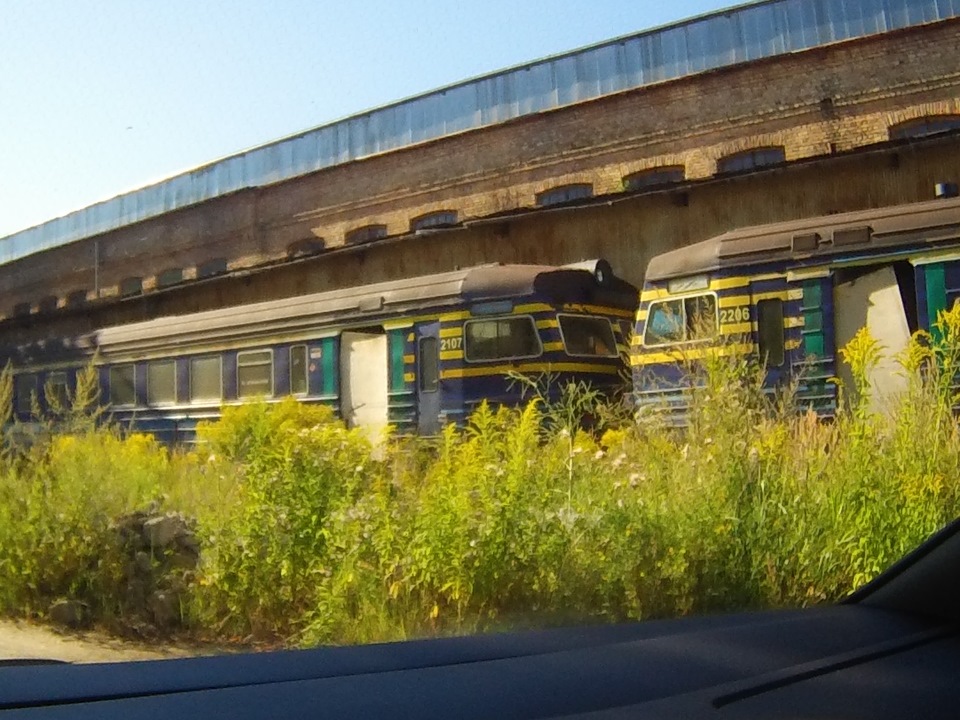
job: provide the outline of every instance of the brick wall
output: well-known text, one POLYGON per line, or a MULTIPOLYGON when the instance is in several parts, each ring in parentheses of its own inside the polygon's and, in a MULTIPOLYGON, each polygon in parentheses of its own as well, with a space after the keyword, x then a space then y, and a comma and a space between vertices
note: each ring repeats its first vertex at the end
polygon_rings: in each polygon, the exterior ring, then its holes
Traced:
MULTIPOLYGON (((411 238, 367 250, 349 260, 330 257, 312 263, 317 281, 298 277, 298 270, 274 270, 273 293, 285 294, 327 285, 325 266, 340 284, 425 272, 435 267, 496 259, 558 262, 601 253, 611 258, 617 270, 639 281, 638 264, 652 249, 672 247, 715 229, 790 217, 826 209, 839 211, 874 205, 880 196, 906 200, 928 196, 927 182, 952 171, 933 156, 927 168, 881 173, 882 182, 859 175, 877 171, 871 159, 849 160, 842 154, 888 140, 888 127, 916 117, 960 112, 960 21, 949 21, 697 75, 334 167, 268 188, 242 192, 0 267, 1 316, 10 313, 14 305, 55 294, 63 305, 68 292, 86 289, 89 298, 116 296, 125 277, 142 277, 145 292, 154 289, 158 273, 180 266, 187 280, 195 277, 200 264, 222 257, 233 270, 284 259, 292 246, 337 248, 349 230, 374 223, 386 224, 388 235, 406 234, 414 217, 441 210, 456 210, 461 221, 532 207, 537 193, 555 186, 589 182, 597 195, 620 192, 625 175, 664 165, 684 165, 688 180, 713 178, 719 158, 754 147, 783 146, 788 162, 840 154, 843 179, 828 198, 815 169, 766 174, 761 180, 722 178, 690 192, 686 208, 665 194, 599 209, 543 214, 527 220, 451 232, 439 239, 411 238), (437 254, 437 246, 471 248, 437 254), (516 232, 533 239, 517 243, 516 232), (651 239, 652 227, 664 230, 651 239), (628 218, 621 207, 634 208, 628 218)), ((231 284, 208 283, 184 295, 184 305, 235 301, 232 290, 218 300, 189 301, 231 284)))

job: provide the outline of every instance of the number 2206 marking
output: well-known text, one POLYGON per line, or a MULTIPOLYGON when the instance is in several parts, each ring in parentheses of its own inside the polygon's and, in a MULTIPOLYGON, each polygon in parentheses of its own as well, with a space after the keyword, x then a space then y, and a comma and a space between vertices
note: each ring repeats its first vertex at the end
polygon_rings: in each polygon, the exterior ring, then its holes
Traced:
POLYGON ((750 311, 749 306, 741 306, 734 308, 720 309, 720 324, 749 322, 750 318, 750 311))
POLYGON ((441 352, 455 350, 460 350, 462 347, 463 337, 452 337, 450 338, 441 338, 440 343, 440 348, 441 352))

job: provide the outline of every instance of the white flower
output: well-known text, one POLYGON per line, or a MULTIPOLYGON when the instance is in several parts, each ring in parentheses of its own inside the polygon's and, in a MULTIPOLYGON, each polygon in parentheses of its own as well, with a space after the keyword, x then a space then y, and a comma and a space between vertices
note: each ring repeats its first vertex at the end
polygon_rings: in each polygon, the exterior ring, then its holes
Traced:
POLYGON ((568 507, 564 507, 557 513, 557 517, 564 529, 568 531, 572 530, 580 516, 576 511, 568 507))

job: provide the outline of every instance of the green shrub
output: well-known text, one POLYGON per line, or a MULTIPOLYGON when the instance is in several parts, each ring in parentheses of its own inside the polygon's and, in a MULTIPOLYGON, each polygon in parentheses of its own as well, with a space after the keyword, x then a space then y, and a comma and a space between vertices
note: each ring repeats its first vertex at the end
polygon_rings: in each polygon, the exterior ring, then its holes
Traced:
POLYGON ((122 436, 113 430, 103 428, 76 434, 56 436, 33 446, 24 456, 4 464, 0 472, 0 601, 9 613, 43 614, 52 600, 64 597, 84 602, 94 617, 113 617, 120 611, 124 590, 124 570, 127 561, 113 523, 124 514, 162 501, 165 489, 183 478, 175 477, 168 453, 151 438, 143 435, 122 436))
POLYGON ((201 514, 199 518, 208 546, 202 583, 197 592, 197 615, 231 633, 286 636, 301 626, 303 616, 315 605, 317 588, 327 571, 328 517, 339 508, 353 506, 382 470, 372 458, 372 448, 364 432, 345 429, 328 408, 303 406, 291 398, 271 407, 261 402, 225 410, 222 422, 198 428, 200 445, 213 451, 208 461, 216 473, 234 483, 235 503, 220 506, 216 515, 201 514))

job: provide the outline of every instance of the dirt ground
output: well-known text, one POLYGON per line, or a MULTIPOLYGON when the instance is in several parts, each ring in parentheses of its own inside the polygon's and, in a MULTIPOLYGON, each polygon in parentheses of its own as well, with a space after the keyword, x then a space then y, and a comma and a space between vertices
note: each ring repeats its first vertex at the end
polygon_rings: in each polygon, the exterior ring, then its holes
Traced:
POLYGON ((146 660, 216 654, 216 649, 172 646, 156 646, 113 638, 94 631, 84 632, 60 631, 51 627, 20 621, 0 619, 0 659, 53 659, 76 663, 89 663, 146 660))

